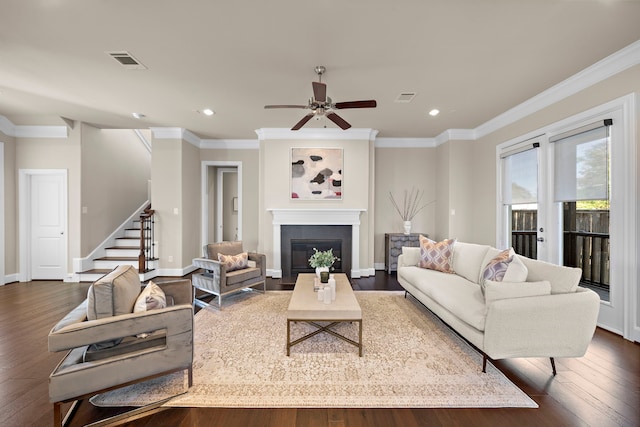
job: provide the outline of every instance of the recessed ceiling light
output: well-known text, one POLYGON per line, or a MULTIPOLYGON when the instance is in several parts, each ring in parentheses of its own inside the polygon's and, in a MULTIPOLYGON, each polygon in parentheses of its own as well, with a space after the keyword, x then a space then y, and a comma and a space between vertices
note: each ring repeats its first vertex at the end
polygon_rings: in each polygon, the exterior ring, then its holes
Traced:
POLYGON ((135 112, 131 114, 133 115, 132 116, 137 119, 142 119, 146 117, 146 115, 141 113, 137 113, 135 112))
POLYGON ((428 114, 433 117, 437 116, 440 112, 438 109, 432 109, 428 114))
POLYGON ((215 113, 212 109, 208 108, 201 110, 202 113, 208 116, 211 116, 215 114, 215 113))

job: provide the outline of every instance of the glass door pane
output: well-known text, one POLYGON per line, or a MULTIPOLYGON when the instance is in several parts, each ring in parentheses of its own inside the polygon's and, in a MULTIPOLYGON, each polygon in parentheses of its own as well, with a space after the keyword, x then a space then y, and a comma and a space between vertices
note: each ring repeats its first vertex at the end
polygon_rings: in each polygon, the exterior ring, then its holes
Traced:
POLYGON ((503 184, 502 197, 507 237, 507 242, 517 254, 536 259, 538 255, 538 225, 539 221, 538 212, 538 148, 539 144, 530 144, 503 154, 502 159, 503 184))

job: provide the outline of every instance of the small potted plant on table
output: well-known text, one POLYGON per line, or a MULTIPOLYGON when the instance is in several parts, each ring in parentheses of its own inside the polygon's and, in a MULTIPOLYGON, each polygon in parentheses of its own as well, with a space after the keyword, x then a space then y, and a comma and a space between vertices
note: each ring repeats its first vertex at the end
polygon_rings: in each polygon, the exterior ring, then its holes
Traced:
POLYGON ((329 271, 333 269, 333 265, 335 261, 340 259, 333 254, 333 249, 329 249, 325 251, 318 251, 317 248, 313 248, 315 253, 309 258, 309 262, 310 266, 316 269, 316 273, 320 278, 322 283, 327 283, 329 276, 329 271))

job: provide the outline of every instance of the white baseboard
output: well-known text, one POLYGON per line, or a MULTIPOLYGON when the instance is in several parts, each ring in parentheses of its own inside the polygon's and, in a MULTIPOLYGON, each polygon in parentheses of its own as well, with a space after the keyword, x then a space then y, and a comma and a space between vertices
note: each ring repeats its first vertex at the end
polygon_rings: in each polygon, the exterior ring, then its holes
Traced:
POLYGON ((4 280, 5 281, 1 284, 3 285, 11 283, 18 282, 19 280, 19 276, 16 272, 16 274, 5 275, 4 280))
POLYGON ((186 275, 198 269, 198 268, 192 265, 190 265, 180 269, 156 269, 157 273, 158 271, 157 276, 177 277, 181 277, 186 275))
POLYGON ((374 265, 374 269, 379 271, 380 270, 386 270, 386 267, 384 263, 375 263, 374 265))

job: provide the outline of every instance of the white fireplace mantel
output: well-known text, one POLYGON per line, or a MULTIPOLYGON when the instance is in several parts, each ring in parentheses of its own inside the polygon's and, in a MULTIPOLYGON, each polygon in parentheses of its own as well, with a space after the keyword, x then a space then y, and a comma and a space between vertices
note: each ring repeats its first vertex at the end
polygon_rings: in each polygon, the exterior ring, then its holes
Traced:
POLYGON ((360 266, 360 215, 366 209, 268 209, 273 214, 273 271, 271 271, 272 277, 277 278, 282 277, 281 253, 281 225, 351 225, 352 235, 352 264, 351 277, 356 278, 361 277, 360 266))

